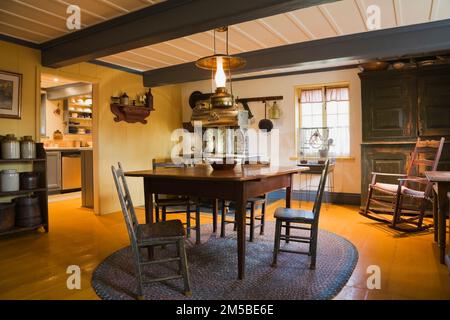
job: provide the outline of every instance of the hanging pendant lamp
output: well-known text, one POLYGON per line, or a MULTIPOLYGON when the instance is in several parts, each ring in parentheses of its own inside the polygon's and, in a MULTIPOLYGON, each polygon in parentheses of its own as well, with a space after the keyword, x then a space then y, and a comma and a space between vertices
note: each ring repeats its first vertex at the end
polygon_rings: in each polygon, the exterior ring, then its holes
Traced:
POLYGON ((215 83, 215 93, 211 95, 211 104, 212 108, 228 108, 234 106, 234 100, 232 92, 232 86, 231 71, 245 66, 246 62, 244 58, 229 55, 228 48, 228 27, 214 29, 214 54, 210 56, 204 57, 196 61, 196 67, 212 71, 212 77, 215 83), (222 33, 226 32, 226 53, 217 53, 216 48, 216 32, 222 33), (227 79, 230 86, 230 93, 228 93, 227 84, 227 79))

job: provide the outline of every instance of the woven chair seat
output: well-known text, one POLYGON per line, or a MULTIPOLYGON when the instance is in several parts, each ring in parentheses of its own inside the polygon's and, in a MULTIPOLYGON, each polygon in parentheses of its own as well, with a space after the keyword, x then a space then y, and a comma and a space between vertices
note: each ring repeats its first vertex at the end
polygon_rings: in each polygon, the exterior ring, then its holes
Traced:
POLYGON ((288 208, 283 208, 281 207, 276 209, 274 216, 277 219, 290 222, 311 223, 314 221, 314 214, 313 212, 304 210, 288 208))
MULTIPOLYGON (((370 185, 376 190, 394 195, 397 194, 398 189, 398 185, 393 184, 381 183, 375 183, 374 185, 370 185)), ((425 198, 425 193, 422 191, 420 191, 408 188, 402 185, 401 190, 401 194, 404 195, 416 198, 421 198, 421 199, 425 198)))
POLYGON ((180 220, 171 220, 167 221, 164 221, 153 224, 142 224, 138 225, 137 230, 137 238, 139 243, 144 243, 148 241, 160 239, 179 238, 184 236, 184 229, 182 224, 180 220))

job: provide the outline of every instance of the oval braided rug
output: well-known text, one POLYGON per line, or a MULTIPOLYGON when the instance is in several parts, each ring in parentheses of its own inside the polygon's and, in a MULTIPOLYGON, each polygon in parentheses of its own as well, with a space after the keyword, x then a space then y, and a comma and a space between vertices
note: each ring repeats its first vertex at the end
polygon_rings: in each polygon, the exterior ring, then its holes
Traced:
MULTIPOLYGON (((317 263, 316 270, 309 270, 309 256, 287 253, 279 253, 278 268, 271 268, 274 236, 274 222, 266 222, 265 236, 259 236, 259 230, 255 234, 254 243, 247 242, 246 251, 246 276, 244 280, 237 280, 237 251, 235 234, 230 228, 226 238, 221 238, 212 233, 212 226, 202 226, 202 244, 193 245, 194 237, 187 241, 187 253, 191 286, 193 296, 188 298, 183 295, 183 280, 179 279, 156 283, 144 284, 144 299, 196 299, 200 300, 221 299, 231 300, 236 299, 275 300, 330 299, 337 295, 350 278, 358 259, 357 249, 347 240, 333 233, 322 230, 319 233, 317 263)), ((135 299, 137 290, 131 248, 127 247, 117 251, 105 259, 95 270, 92 277, 92 285, 97 295, 103 299, 135 299)), ((176 261, 164 264, 144 267, 144 278, 151 278, 174 274, 178 266, 176 261)), ((172 245, 164 249, 156 248, 156 257, 167 257, 176 253, 172 245)), ((286 245, 282 243, 282 247, 296 250, 301 249, 306 250, 308 246, 298 243, 290 243, 286 245)))

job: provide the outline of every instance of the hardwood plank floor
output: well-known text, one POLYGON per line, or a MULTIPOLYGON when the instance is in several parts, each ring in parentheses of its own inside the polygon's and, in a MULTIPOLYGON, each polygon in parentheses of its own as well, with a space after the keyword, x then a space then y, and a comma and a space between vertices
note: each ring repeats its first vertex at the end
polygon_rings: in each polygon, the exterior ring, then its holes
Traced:
MULTIPOLYGON (((80 199, 74 199, 49 204, 50 230, 48 234, 33 232, 26 234, 0 238, 0 299, 98 299, 90 285, 91 274, 97 264, 113 252, 128 244, 128 239, 121 212, 103 216, 96 216, 88 209, 80 208, 80 199), (67 277, 66 270, 69 265, 79 265, 82 271, 81 290, 68 290, 66 286, 67 277)), ((450 280, 447 267, 439 264, 437 247, 430 232, 414 235, 403 236, 380 224, 367 219, 359 215, 356 207, 332 205, 325 205, 321 216, 320 227, 346 237, 358 248, 359 256, 358 264, 351 278, 336 299, 450 299, 450 280), (368 290, 366 283, 368 275, 366 271, 369 265, 378 265, 381 269, 381 290, 368 290)), ((284 205, 283 200, 268 205, 268 219, 273 220, 272 214, 276 207, 284 205)), ((211 216, 204 214, 201 223, 212 223, 211 216)), ((137 209, 138 217, 143 220, 144 213, 142 209, 137 209)), ((309 208, 311 203, 302 203, 302 207, 309 208)), ((299 203, 295 201, 293 207, 298 207, 299 203)))

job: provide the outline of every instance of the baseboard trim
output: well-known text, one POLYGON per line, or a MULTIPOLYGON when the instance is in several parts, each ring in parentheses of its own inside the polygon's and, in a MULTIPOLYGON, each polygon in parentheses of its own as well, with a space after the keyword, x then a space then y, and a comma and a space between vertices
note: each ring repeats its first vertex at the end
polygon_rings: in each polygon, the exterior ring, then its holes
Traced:
MULTIPOLYGON (((360 206, 361 202, 361 195, 359 194, 349 193, 329 192, 325 191, 323 198, 323 202, 336 204, 355 205, 360 206)), ((300 201, 314 201, 316 192, 312 191, 301 190, 294 190, 292 194, 292 199, 300 201)), ((285 198, 285 190, 280 190, 272 192, 268 195, 268 200, 279 200, 285 198)))

